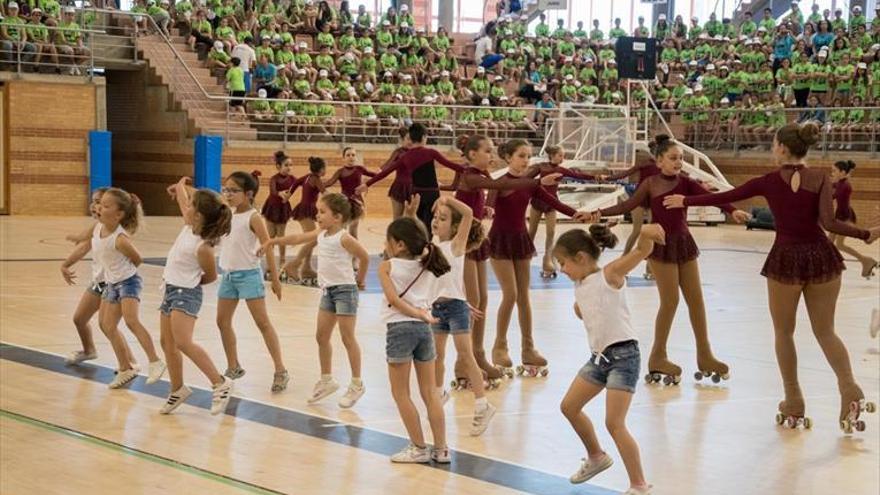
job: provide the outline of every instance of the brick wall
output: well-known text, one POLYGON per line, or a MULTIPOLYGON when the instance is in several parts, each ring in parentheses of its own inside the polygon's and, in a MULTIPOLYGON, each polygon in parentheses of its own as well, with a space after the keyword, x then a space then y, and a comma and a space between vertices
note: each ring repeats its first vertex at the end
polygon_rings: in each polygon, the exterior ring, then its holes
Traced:
POLYGON ((96 128, 96 85, 59 78, 60 83, 25 80, 13 80, 6 82, 6 96, 10 197, 10 213, 20 215, 82 215, 87 213, 88 197, 88 132, 96 128))

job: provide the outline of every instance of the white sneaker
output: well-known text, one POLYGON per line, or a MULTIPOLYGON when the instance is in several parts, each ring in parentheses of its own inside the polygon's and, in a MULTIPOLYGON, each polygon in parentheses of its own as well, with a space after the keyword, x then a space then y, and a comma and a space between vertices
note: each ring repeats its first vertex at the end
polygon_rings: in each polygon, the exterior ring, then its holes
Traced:
POLYGON ((640 488, 632 487, 623 494, 626 495, 650 495, 653 485, 649 485, 644 488, 640 488))
POLYGON ((364 395, 365 391, 365 387, 362 383, 359 387, 353 384, 350 384, 345 394, 339 399, 338 403, 339 407, 344 408, 350 408, 364 395))
POLYGON ((184 384, 177 390, 171 393, 163 406, 160 410, 160 414, 169 414, 178 408, 192 393, 191 389, 184 384))
POLYGON ((160 380, 164 374, 167 368, 164 362, 161 359, 154 362, 149 363, 148 368, 148 376, 146 382, 147 385, 153 384, 160 380))
POLYGON ((97 358, 97 354, 93 352, 88 354, 82 351, 71 351, 67 356, 65 360, 65 364, 70 365, 76 365, 86 361, 93 360, 97 358))
POLYGON ((420 448, 410 443, 408 446, 399 452, 391 456, 391 461, 395 463, 428 463, 432 459, 428 447, 420 448))
POLYGON ((439 463, 447 464, 451 462, 451 458, 448 446, 440 449, 434 448, 431 451, 431 458, 434 462, 439 463))
POLYGON ((216 415, 225 411, 232 394, 233 386, 233 381, 227 377, 223 377, 223 383, 214 387, 212 397, 211 414, 216 415))
POLYGON ((592 463, 588 458, 582 459, 582 464, 578 471, 570 477, 570 482, 574 484, 582 483, 587 481, 608 468, 614 463, 611 457, 606 454, 599 460, 592 463))
POLYGON ((315 386, 312 395, 307 401, 309 404, 313 404, 336 392, 341 387, 335 379, 331 378, 328 380, 319 380, 315 386))
POLYGON ((125 385, 137 377, 137 370, 131 367, 130 369, 118 372, 108 386, 111 389, 117 389, 125 385))
POLYGON ((471 436, 479 436, 486 430, 497 409, 497 408, 490 403, 487 403, 487 406, 480 411, 475 412, 470 433, 471 436))
POLYGON ((449 390, 443 389, 440 396, 441 400, 441 405, 445 405, 448 401, 450 399, 450 395, 448 391, 449 390))

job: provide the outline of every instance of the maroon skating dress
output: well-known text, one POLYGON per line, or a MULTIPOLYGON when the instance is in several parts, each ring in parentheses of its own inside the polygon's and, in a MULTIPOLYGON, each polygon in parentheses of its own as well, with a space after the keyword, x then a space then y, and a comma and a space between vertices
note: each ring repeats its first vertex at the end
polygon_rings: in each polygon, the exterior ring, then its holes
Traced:
MULTIPOLYGON (((472 210, 475 219, 479 221, 485 218, 486 188, 495 190, 502 189, 506 190, 515 189, 530 189, 540 184, 540 180, 528 178, 518 178, 507 175, 501 177, 496 180, 491 179, 490 173, 468 165, 461 173, 457 174, 454 184, 455 198, 469 206, 472 210)), ((479 247, 467 253, 467 258, 476 261, 485 261, 489 259, 491 252, 488 236, 479 247)))
POLYGON ((320 177, 310 173, 300 178, 296 187, 302 186, 303 189, 300 201, 292 212, 292 218, 297 221, 305 219, 315 220, 317 213, 317 201, 322 190, 319 186, 315 186, 314 182, 322 183, 320 177))
POLYGON ((366 182, 366 186, 371 186, 386 177, 392 172, 396 172, 394 181, 389 189, 388 196, 399 203, 403 203, 409 200, 414 193, 412 173, 416 169, 432 161, 437 162, 457 172, 463 171, 464 167, 445 158, 442 154, 431 148, 419 146, 400 153, 398 158, 366 182))
MULTIPOLYGON (((529 174, 531 177, 537 176, 543 178, 549 175, 557 173, 562 174, 563 177, 568 177, 581 180, 595 180, 594 176, 589 174, 585 174, 560 166, 545 162, 537 166, 534 171, 529 174)), ((531 202, 531 207, 542 213, 546 213, 554 209, 552 207, 538 198, 533 198, 531 202)), ((543 186, 547 192, 551 194, 553 197, 558 198, 558 184, 548 186, 543 186)))
POLYGON ((854 211, 851 206, 850 200, 852 193, 852 186, 845 177, 833 184, 833 193, 832 197, 836 202, 835 219, 847 222, 856 223, 856 216, 854 211))
POLYGON ((270 192, 262 208, 261 213, 267 221, 276 224, 286 224, 292 216, 292 210, 288 201, 284 201, 278 193, 293 189, 297 179, 294 175, 289 175, 285 176, 279 173, 277 173, 270 178, 270 192))
POLYGON ((346 166, 338 169, 334 176, 325 187, 330 187, 337 179, 340 183, 342 193, 350 202, 352 206, 352 218, 356 219, 360 217, 363 211, 363 197, 356 193, 356 189, 361 185, 363 176, 374 177, 376 174, 359 165, 354 166, 346 166))
MULTIPOLYGON (((632 196, 624 202, 609 208, 600 209, 602 216, 611 216, 623 214, 645 204, 650 206, 652 217, 652 223, 660 224, 665 232, 665 245, 655 244, 650 258, 660 262, 682 264, 696 259, 699 255, 699 250, 687 226, 687 209, 668 209, 662 204, 665 196, 677 194, 688 196, 703 195, 710 193, 694 180, 679 174, 670 176, 661 173, 650 177, 643 182, 632 196)), ((719 206, 729 214, 736 210, 728 203, 719 206)))
MULTIPOLYGON (((542 186, 536 184, 529 188, 512 190, 506 194, 500 192, 494 195, 495 216, 488 236, 491 255, 493 259, 506 259, 515 260, 528 259, 534 256, 536 252, 534 245, 528 233, 525 214, 530 201, 536 197, 549 204, 556 210, 568 216, 575 216, 576 210, 563 204, 556 198, 549 194, 542 186)), ((514 179, 518 178, 508 173, 504 177, 514 179)))
MULTIPOLYGON (((611 181, 620 180, 638 173, 638 178, 636 184, 637 189, 646 180, 652 176, 660 174, 660 170, 657 166, 654 158, 645 161, 618 173, 607 176, 606 180, 611 181)), ((639 206, 650 208, 650 204, 647 202, 639 206)))
POLYGON ((766 198, 775 221, 776 237, 760 274, 778 282, 797 285, 826 283, 838 277, 844 269, 842 257, 823 231, 823 227, 832 233, 867 240, 870 234, 867 230, 858 228, 835 218, 832 201, 833 189, 830 177, 821 171, 797 165, 785 165, 780 169, 749 181, 727 192, 687 197, 684 201, 685 206, 704 206, 744 200, 757 196, 766 198), (791 178, 796 171, 802 178, 797 192, 792 191, 791 178))

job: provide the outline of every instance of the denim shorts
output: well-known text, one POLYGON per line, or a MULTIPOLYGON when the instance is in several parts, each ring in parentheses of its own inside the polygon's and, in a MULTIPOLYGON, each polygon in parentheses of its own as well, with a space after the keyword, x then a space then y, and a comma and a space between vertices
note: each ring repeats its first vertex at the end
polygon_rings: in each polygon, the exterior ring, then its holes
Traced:
POLYGON ((194 288, 184 288, 176 286, 166 283, 163 300, 159 308, 160 312, 165 315, 170 315, 173 310, 180 311, 194 318, 197 318, 202 302, 203 294, 202 287, 198 286, 194 288))
POLYGON ((638 342, 633 340, 613 344, 605 349, 602 353, 594 353, 589 361, 580 369, 578 376, 584 380, 610 389, 621 390, 633 393, 639 380, 640 364, 640 354, 638 342))
POLYGON ((132 298, 140 301, 140 297, 143 287, 142 279, 137 273, 129 278, 116 283, 107 283, 102 296, 104 300, 112 304, 116 304, 120 303, 122 299, 128 298, 132 298))
POLYGON ((432 315, 440 321, 432 325, 432 331, 439 333, 462 334, 470 332, 470 309, 466 301, 458 299, 449 299, 435 302, 432 307, 432 315))
POLYGON ((386 358, 388 363, 405 363, 413 360, 421 362, 431 361, 436 357, 434 341, 429 325, 421 321, 405 321, 388 323, 386 337, 386 358))
POLYGON ((107 286, 107 282, 94 282, 89 286, 87 290, 92 294, 96 296, 101 297, 105 291, 107 286))
POLYGON ((260 299, 265 297, 265 289, 263 281, 263 275, 261 269, 257 268, 256 269, 232 271, 226 272, 222 274, 218 294, 218 299, 231 299, 236 300, 243 299, 247 300, 256 299, 260 299))
POLYGON ((356 315, 358 306, 359 295, 357 286, 352 284, 325 287, 322 292, 322 295, 319 306, 320 310, 326 311, 341 316, 352 316, 356 315))

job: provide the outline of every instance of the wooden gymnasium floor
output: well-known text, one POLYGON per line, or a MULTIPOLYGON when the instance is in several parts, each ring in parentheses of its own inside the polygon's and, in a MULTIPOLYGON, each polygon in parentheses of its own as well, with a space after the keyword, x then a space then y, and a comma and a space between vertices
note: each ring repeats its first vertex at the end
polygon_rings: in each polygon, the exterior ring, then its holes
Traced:
MULTIPOLYGON (((80 345, 70 319, 89 273, 87 262, 79 265, 80 286, 66 287, 57 268, 70 248, 62 238, 89 225, 89 219, 4 217, 0 219, 0 310, 2 317, 0 360, 0 467, 0 494, 140 493, 325 493, 380 494, 413 493, 618 493, 628 488, 624 467, 607 433, 601 427, 604 408, 602 395, 585 409, 599 424, 599 436, 616 461, 612 468, 585 485, 570 485, 567 480, 583 456, 583 448, 557 408, 564 391, 588 354, 584 330, 571 312, 572 292, 566 279, 547 284, 534 279, 532 297, 538 347, 549 359, 552 373, 545 379, 514 378, 488 396, 500 409, 488 431, 477 439, 466 435, 474 401, 468 392, 457 392, 446 407, 449 441, 455 452, 452 466, 392 465, 387 456, 402 446, 404 431, 390 395, 384 359, 384 329, 378 317, 380 295, 374 278, 362 300, 358 324, 367 393, 352 411, 339 410, 333 398, 311 407, 305 400, 318 376, 314 323, 319 290, 285 285, 283 301, 268 300, 293 380, 287 393, 269 393, 272 369, 262 341, 243 305, 236 316, 240 354, 248 375, 236 382, 235 398, 225 416, 209 416, 205 379, 187 362, 187 381, 203 390, 169 418, 157 413, 167 392, 167 381, 147 387, 141 377, 125 390, 107 390, 115 360, 106 339, 95 329, 100 359, 82 367, 65 367, 60 357, 80 345)), ((641 446, 646 473, 657 494, 824 494, 829 493, 876 494, 880 488, 880 423, 876 414, 867 416, 867 432, 846 437, 837 427, 838 399, 835 379, 809 329, 805 311, 799 314, 797 337, 801 379, 814 425, 811 431, 780 430, 773 421, 781 394, 763 278, 757 275, 774 234, 725 226, 693 229, 702 251, 701 267, 713 343, 718 356, 732 365, 732 379, 719 386, 700 386, 690 376, 694 369, 694 345, 684 308, 678 309, 669 354, 687 370, 681 386, 669 388, 640 384, 627 422, 641 446)), ((880 400, 879 343, 867 335, 870 309, 878 305, 878 281, 859 278, 856 263, 848 263, 837 313, 838 330, 848 346, 856 375, 870 399, 880 400)), ((158 346, 158 287, 164 258, 181 223, 176 218, 152 218, 135 243, 150 260, 139 271, 146 281, 141 316, 158 346)), ((649 349, 658 297, 653 285, 633 277, 630 298, 644 353, 649 349)), ((226 365, 214 321, 216 285, 208 288, 196 336, 223 369, 226 365)), ((361 235, 370 251, 378 254, 387 220, 369 219, 361 235)), ((335 336, 334 373, 344 386, 350 374, 340 341, 335 336)), ((489 320, 491 342, 499 293, 491 292, 489 320)), ((123 331, 141 364, 146 359, 130 333, 123 331)), ((518 357, 519 335, 515 326, 510 333, 514 358, 518 357)), ((624 224, 617 232, 624 237, 630 228, 624 224)))

